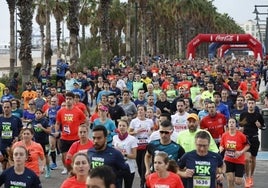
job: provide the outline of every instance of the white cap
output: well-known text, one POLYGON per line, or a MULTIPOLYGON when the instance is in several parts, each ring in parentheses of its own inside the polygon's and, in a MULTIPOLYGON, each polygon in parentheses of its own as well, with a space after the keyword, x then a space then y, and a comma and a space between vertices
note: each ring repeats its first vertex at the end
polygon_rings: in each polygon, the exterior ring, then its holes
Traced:
POLYGON ((142 74, 147 75, 147 72, 146 71, 142 71, 141 75, 142 74))

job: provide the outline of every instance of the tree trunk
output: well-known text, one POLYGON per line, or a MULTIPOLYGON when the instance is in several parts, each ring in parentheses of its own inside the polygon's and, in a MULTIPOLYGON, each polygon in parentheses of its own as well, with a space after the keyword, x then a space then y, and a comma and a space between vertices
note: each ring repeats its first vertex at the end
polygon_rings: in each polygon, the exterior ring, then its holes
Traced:
POLYGON ((9 9, 10 17, 10 71, 9 75, 11 79, 12 75, 13 77, 15 64, 16 56, 16 49, 17 49, 15 45, 15 14, 15 10, 16 0, 7 0, 8 5, 9 9))
POLYGON ((125 35, 126 51, 126 56, 130 57, 131 55, 131 44, 130 40, 131 36, 130 38, 131 32, 131 13, 134 11, 131 11, 132 7, 131 5, 131 1, 129 0, 128 1, 127 8, 128 12, 127 10, 126 23, 126 31, 125 35))
MULTIPOLYGON (((57 45, 57 50, 58 52, 62 52, 61 49, 60 41, 61 33, 61 22, 57 20, 56 21, 56 31, 57 45)), ((57 53, 57 58, 60 58, 61 57, 61 53, 57 53)), ((63 44, 64 42, 64 38, 62 38, 63 44)))
POLYGON ((40 25, 40 29, 41 39, 41 64, 44 65, 44 61, 45 53, 44 54, 45 50, 45 45, 44 47, 45 43, 44 42, 45 38, 44 29, 44 25, 40 25))
POLYGON ((51 11, 49 7, 48 0, 46 0, 46 36, 45 53, 45 67, 47 71, 47 74, 50 75, 51 67, 51 62, 52 52, 53 54, 51 47, 51 32, 50 19, 51 11))
POLYGON ((32 29, 33 11, 34 13, 33 6, 33 0, 17 0, 18 7, 19 11, 18 16, 19 14, 19 19, 21 30, 19 31, 21 44, 20 49, 19 58, 21 62, 22 81, 22 85, 26 84, 24 83, 30 80, 31 73, 32 67, 32 50, 31 52, 32 44, 32 29))
POLYGON ((78 45, 79 27, 79 18, 78 20, 79 12, 79 0, 69 0, 69 13, 68 28, 70 32, 70 40, 69 44, 70 50, 70 59, 71 67, 73 70, 76 66, 76 65, 78 62, 79 53, 78 52, 78 45))
POLYGON ((101 57, 102 61, 101 63, 107 64, 108 62, 108 36, 108 30, 109 26, 108 22, 109 0, 102 0, 100 1, 101 19, 100 31, 101 35, 101 46, 100 44, 101 50, 101 57))

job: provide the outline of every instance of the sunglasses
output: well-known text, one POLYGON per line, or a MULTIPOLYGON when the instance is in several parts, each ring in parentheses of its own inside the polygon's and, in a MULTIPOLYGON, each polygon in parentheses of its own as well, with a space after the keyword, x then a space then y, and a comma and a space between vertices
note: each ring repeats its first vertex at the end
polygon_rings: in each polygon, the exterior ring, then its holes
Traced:
POLYGON ((160 134, 170 134, 170 132, 168 131, 159 131, 160 134))
POLYGON ((34 105, 36 104, 29 103, 29 105, 34 105))

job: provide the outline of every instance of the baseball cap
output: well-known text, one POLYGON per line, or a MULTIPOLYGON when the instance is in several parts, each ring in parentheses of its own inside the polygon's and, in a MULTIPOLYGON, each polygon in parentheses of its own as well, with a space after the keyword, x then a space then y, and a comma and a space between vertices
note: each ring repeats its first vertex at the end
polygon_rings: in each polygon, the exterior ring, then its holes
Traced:
POLYGON ((143 75, 147 75, 147 72, 146 71, 142 71, 141 75, 142 74, 143 75))
POLYGON ((187 120, 189 120, 191 118, 196 119, 194 120, 199 121, 199 117, 196 115, 198 114, 192 113, 188 115, 187 120))

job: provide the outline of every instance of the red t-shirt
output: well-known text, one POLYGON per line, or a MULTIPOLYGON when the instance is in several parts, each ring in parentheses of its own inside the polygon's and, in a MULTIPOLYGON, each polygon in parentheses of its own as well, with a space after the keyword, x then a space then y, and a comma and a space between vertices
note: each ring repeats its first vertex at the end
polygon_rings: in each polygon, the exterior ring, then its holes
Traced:
POLYGON ((61 131, 61 139, 66 140, 79 140, 78 133, 78 129, 79 125, 85 122, 86 118, 85 114, 79 109, 76 107, 71 108, 73 109, 61 108, 58 112, 56 117, 56 121, 59 125, 60 123, 61 131))
POLYGON ((232 136, 229 132, 225 132, 222 136, 221 143, 220 141, 220 146, 221 146, 225 149, 225 153, 224 160, 226 160, 226 161, 238 164, 245 164, 245 155, 242 155, 237 158, 234 158, 234 155, 235 151, 241 151, 248 144, 246 136, 241 132, 240 131, 236 131, 236 134, 232 136))
POLYGON ((84 103, 80 102, 76 103, 73 105, 78 108, 83 112, 86 112, 87 110, 86 105, 84 103))
POLYGON ((65 180, 62 184, 60 188, 86 188, 87 186, 86 187, 86 182, 78 182, 75 176, 73 176, 65 180))
POLYGON ((57 95, 58 103, 59 107, 65 100, 65 97, 61 94, 59 92, 57 95))
POLYGON ((88 141, 86 144, 82 145, 81 146, 80 140, 77 141, 73 143, 69 149, 67 154, 66 159, 71 160, 73 155, 77 153, 78 152, 87 153, 88 149, 93 148, 94 145, 93 140, 92 142, 89 138, 88 141))
POLYGON ((174 188, 182 188, 184 187, 180 177, 177 174, 170 172, 169 171, 169 175, 165 178, 160 178, 156 172, 154 172, 147 177, 146 182, 146 186, 149 188, 163 187, 174 188))
POLYGON ((221 137, 224 132, 224 127, 226 126, 227 122, 227 121, 224 115, 220 113, 218 113, 213 117, 212 117, 208 115, 203 118, 200 123, 200 127, 201 129, 205 129, 210 132, 212 136, 214 139, 218 139, 221 138, 221 137))

